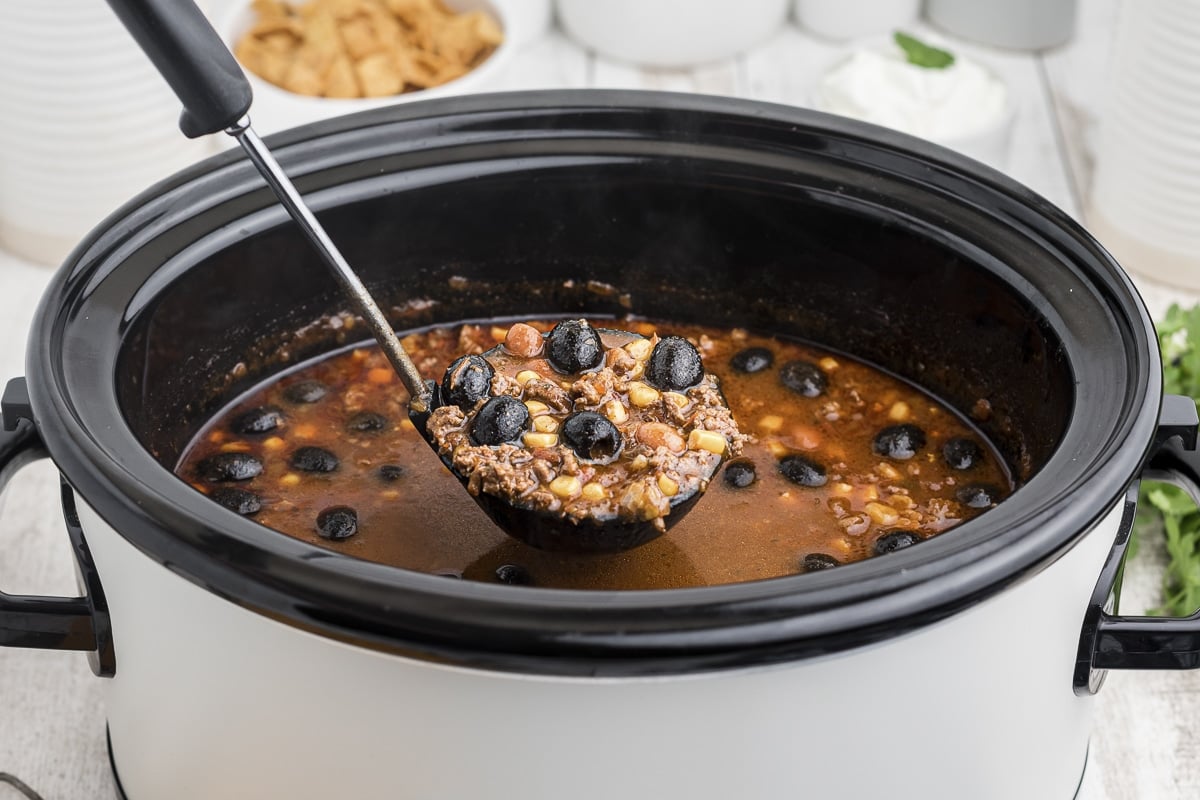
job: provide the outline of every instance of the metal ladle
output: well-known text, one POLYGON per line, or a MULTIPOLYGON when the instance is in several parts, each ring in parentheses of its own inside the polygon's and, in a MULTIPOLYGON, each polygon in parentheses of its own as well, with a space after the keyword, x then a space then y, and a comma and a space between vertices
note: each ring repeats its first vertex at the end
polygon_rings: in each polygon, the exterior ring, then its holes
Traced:
MULTIPOLYGON (((189 139, 223 131, 236 139, 294 221, 333 272, 343 290, 365 320, 410 395, 409 414, 425 441, 438 451, 425 426, 433 403, 433 381, 425 382, 377 304, 252 127, 248 115, 253 91, 236 59, 192 0, 108 0, 110 6, 184 105, 179 127, 189 139)), ((664 528, 652 521, 588 518, 575 523, 557 514, 521 507, 482 492, 471 496, 508 535, 541 548, 573 552, 615 552, 629 549, 658 536, 664 528)), ((695 503, 701 491, 672 497, 670 515, 662 519, 666 526, 676 523, 695 503)), ((442 458, 465 487, 467 479, 442 458)))
POLYGON ((190 0, 109 0, 110 6, 184 105, 179 127, 189 139, 222 131, 235 138, 296 224, 333 272, 344 292, 367 323, 380 346, 410 395, 410 413, 423 414, 429 410, 432 394, 376 302, 325 231, 272 154, 252 128, 248 113, 252 100, 252 89, 240 66, 198 7, 190 0))

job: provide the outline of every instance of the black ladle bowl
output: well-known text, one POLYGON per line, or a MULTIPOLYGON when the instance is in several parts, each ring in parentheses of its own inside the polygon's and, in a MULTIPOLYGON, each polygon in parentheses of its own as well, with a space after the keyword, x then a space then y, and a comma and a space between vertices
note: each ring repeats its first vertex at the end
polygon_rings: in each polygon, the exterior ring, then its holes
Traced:
MULTIPOLYGON (((726 459, 723 455, 715 464, 700 486, 687 491, 681 486, 680 492, 669 499, 669 513, 656 519, 644 520, 629 520, 612 513, 602 517, 593 515, 577 520, 557 511, 547 511, 507 500, 484 492, 469 493, 484 512, 510 536, 538 549, 562 553, 583 554, 615 553, 635 548, 660 536, 684 517, 696 504, 703 493, 703 487, 715 476, 726 459)), ((430 434, 426 425, 430 412, 419 413, 410 411, 410 418, 419 432, 451 473, 468 489, 469 477, 456 470, 450 458, 440 454, 438 443, 430 434)), ((596 329, 600 335, 612 334, 633 338, 645 338, 632 332, 609 329, 596 329)), ((490 362, 505 353, 502 345, 480 354, 490 362)), ((433 408, 441 404, 440 389, 432 380, 426 384, 434 393, 433 408)))
MULTIPOLYGON (((459 472, 448 456, 440 455, 439 446, 426 425, 432 411, 410 411, 409 416, 421 436, 463 486, 492 521, 514 538, 544 551, 563 553, 617 553, 631 549, 658 538, 687 514, 701 497, 703 490, 725 462, 725 456, 721 456, 699 486, 690 489, 680 486, 680 491, 669 500, 667 515, 652 519, 630 519, 612 515, 573 518, 560 511, 546 511, 532 505, 508 500, 483 492, 469 493, 469 476, 459 472)), ((502 344, 480 354, 489 362, 501 362, 506 353, 502 344)), ((602 336, 645 338, 635 333, 610 329, 595 329, 602 336)), ((433 394, 432 409, 445 402, 436 383, 426 381, 433 394)))
MULTIPOLYGON (((410 419, 434 449, 425 424, 435 403, 435 386, 423 379, 373 298, 265 145, 253 131, 248 114, 252 99, 252 90, 239 64, 196 6, 189 0, 108 0, 112 8, 184 105, 179 128, 190 138, 221 132, 234 136, 311 245, 331 269, 346 296, 361 315, 410 394, 410 419)), ((500 527, 516 538, 541 548, 587 552, 613 552, 632 548, 659 535, 666 526, 613 519, 597 519, 578 524, 507 503, 499 498, 481 494, 474 498, 500 527)), ((699 492, 672 499, 669 520, 675 522, 692 506, 699 492)))

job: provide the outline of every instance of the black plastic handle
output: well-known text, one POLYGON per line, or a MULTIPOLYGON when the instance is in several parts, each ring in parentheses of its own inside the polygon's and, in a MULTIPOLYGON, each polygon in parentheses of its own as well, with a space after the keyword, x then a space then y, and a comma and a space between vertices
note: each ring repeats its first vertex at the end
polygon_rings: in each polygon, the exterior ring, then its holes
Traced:
MULTIPOLYGON (((1095 693, 1103 681, 1104 669, 1200 669, 1200 610, 1188 617, 1161 617, 1127 616, 1112 613, 1136 510, 1138 485, 1136 481, 1127 494, 1119 533, 1101 575, 1085 618, 1074 683, 1077 694, 1095 693)), ((1200 504, 1200 453, 1197 449, 1198 416, 1195 401, 1184 396, 1166 396, 1164 400, 1153 450, 1141 474, 1141 479, 1165 482, 1180 487, 1200 504)))
POLYGON ((108 0, 109 4, 183 104, 179 127, 189 139, 223 131, 237 123, 248 112, 252 99, 252 90, 241 68, 222 40, 192 0, 108 0))
MULTIPOLYGON (((72 598, 7 595, 0 591, 0 646, 8 646, 96 652, 100 649, 92 614, 92 606, 87 597, 72 598)), ((2 402, 4 430, 0 432, 0 492, 6 486, 13 474, 23 466, 47 455, 29 413, 24 379, 14 379, 5 389, 2 402)))

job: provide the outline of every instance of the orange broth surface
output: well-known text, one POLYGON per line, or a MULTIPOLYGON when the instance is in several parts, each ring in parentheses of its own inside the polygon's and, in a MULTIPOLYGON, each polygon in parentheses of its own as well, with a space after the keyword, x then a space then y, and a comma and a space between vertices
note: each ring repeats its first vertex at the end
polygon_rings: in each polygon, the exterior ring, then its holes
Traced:
MULTIPOLYGON (((785 576, 886 554, 897 546, 912 546, 983 512, 1012 491, 1012 483, 993 446, 963 419, 922 390, 861 362, 796 342, 751 333, 661 322, 595 320, 596 326, 687 337, 699 348, 706 372, 714 373, 742 432, 752 436, 740 457, 725 463, 693 510, 662 537, 625 553, 580 556, 541 552, 510 538, 489 520, 408 421, 407 394, 380 351, 366 346, 325 357, 258 386, 216 414, 187 448, 175 471, 194 487, 276 531, 353 556, 414 570, 473 580, 580 589, 662 589, 724 584, 785 576), (783 385, 780 368, 796 360, 817 367, 827 380, 823 392, 812 398, 783 385), (261 466, 260 473, 243 481, 213 480, 210 458, 231 453, 244 454, 261 466), (891 457, 876 441, 882 431, 913 425, 925 439, 910 458, 891 457), (343 539, 327 539, 318 528, 318 515, 333 506, 354 509, 357 531, 343 539), (784 458, 798 454, 825 470, 823 486, 808 486, 789 479, 779 468, 784 458), (297 450, 313 446, 333 455, 337 465, 327 472, 296 468, 297 450), (752 374, 734 368, 730 359, 751 347, 770 350, 773 364, 752 374), (274 420, 270 431, 246 432, 245 415, 266 408, 274 420), (297 402, 295 385, 324 386, 324 396, 312 402, 297 402), (975 454, 965 469, 960 459, 964 447, 975 454)), ((439 379, 455 356, 486 351, 504 340, 507 324, 442 327, 406 336, 403 342, 426 377, 439 379)), ((529 321, 542 332, 554 322, 529 321)))

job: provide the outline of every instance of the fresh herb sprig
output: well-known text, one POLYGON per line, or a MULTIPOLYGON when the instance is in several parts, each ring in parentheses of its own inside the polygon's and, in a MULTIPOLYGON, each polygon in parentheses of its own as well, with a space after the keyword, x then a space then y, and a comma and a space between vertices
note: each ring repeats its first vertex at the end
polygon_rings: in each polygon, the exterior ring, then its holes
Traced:
POLYGON ((955 56, 950 52, 927 44, 908 34, 901 31, 895 31, 893 35, 894 42, 904 51, 908 62, 917 66, 932 69, 944 69, 952 65, 955 61, 955 56))
MULTIPOLYGON (((1160 525, 1165 535, 1168 562, 1163 578, 1163 605, 1153 612, 1175 616, 1191 615, 1200 606, 1200 509, 1186 493, 1174 486, 1146 481, 1141 488, 1135 535, 1141 537, 1155 534, 1160 525)), ((1184 394, 1200 400, 1200 304, 1186 310, 1173 304, 1157 328, 1160 349, 1164 364, 1164 390, 1169 393, 1184 394)))

